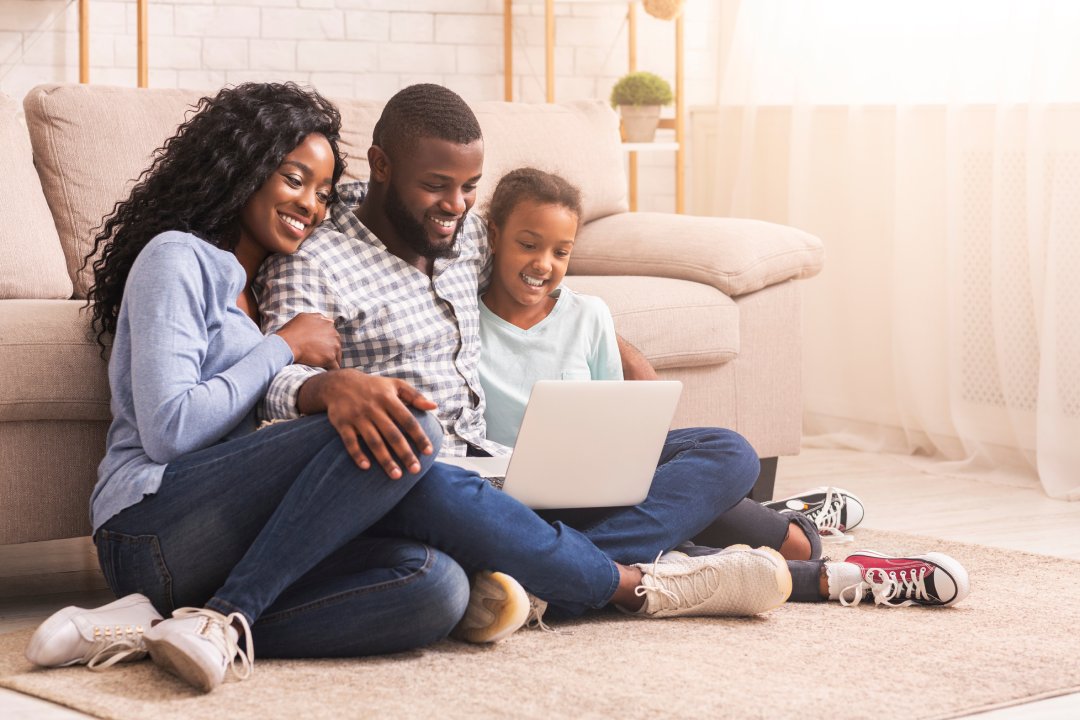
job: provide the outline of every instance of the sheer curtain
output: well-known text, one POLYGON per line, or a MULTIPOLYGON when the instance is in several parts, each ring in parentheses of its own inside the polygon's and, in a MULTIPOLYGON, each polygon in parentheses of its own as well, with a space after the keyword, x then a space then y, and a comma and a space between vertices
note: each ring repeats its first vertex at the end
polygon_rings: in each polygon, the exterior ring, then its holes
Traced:
POLYGON ((972 471, 1004 482, 1038 484, 1053 498, 1080 500, 1080 42, 1080 4, 1066 0, 970 0, 885 2, 869 0, 749 0, 727 6, 714 137, 707 145, 706 187, 695 190, 711 213, 762 218, 797 226, 822 236, 827 250, 826 271, 804 285, 804 381, 807 443, 911 453, 932 458, 925 467, 944 475, 972 471))

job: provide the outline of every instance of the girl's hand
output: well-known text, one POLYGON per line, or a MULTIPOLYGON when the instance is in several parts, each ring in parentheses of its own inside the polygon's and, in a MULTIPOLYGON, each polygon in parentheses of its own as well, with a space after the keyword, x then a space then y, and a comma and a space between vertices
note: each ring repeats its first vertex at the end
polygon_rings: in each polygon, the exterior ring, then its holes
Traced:
POLYGON ((340 337, 332 320, 318 313, 299 313, 276 332, 286 342, 292 351, 295 363, 332 370, 340 368, 341 356, 341 346, 340 337))

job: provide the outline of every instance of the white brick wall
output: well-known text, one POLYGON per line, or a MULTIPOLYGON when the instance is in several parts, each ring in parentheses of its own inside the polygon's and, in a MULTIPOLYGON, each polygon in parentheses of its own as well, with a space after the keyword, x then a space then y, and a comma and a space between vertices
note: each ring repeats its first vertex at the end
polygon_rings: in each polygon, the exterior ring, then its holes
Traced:
MULTIPOLYGON (((385 98, 412 82, 445 83, 470 101, 503 100, 503 0, 151 0, 149 22, 150 85, 160 87, 189 87, 211 91, 225 84, 254 80, 291 80, 313 85, 331 97, 385 98)), ((37 83, 78 81, 78 6, 73 0, 0 0, 0 91, 18 99, 37 83)), ((626 0, 556 0, 556 99, 607 98, 614 81, 627 70, 626 0)), ((135 0, 94 0, 90 4, 90 76, 93 83, 135 85, 137 19, 135 0)), ((716 89, 716 54, 718 15, 716 0, 687 0, 686 44, 687 105, 712 103, 716 89)), ((544 102, 544 4, 539 0, 514 0, 514 99, 531 102, 544 102)), ((638 66, 673 80, 674 26, 649 16, 638 6, 638 66)), ((670 210, 673 206, 673 155, 652 152, 639 160, 639 197, 642 210, 670 210)))

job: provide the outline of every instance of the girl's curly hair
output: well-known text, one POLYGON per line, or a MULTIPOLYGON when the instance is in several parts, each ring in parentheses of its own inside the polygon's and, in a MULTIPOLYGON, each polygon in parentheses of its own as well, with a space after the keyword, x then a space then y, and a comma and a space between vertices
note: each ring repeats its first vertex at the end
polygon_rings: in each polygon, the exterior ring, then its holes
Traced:
POLYGON ((284 157, 312 133, 320 133, 328 139, 335 161, 333 180, 335 187, 346 166, 339 145, 341 118, 337 107, 317 93, 290 83, 247 83, 221 90, 216 96, 199 99, 193 113, 153 155, 151 166, 140 174, 128 198, 115 204, 112 212, 106 215, 82 266, 92 263, 94 282, 88 293, 92 327, 99 344, 105 349, 104 336, 114 334, 127 277, 138 254, 155 235, 170 230, 189 232, 219 248, 231 250, 239 238, 239 215, 246 202, 280 165, 284 157))

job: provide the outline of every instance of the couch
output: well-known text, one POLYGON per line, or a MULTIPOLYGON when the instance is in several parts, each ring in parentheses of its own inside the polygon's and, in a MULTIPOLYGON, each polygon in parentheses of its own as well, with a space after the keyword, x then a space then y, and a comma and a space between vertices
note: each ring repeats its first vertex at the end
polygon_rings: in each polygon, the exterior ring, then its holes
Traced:
MULTIPOLYGON (((752 220, 628 212, 624 163, 616 115, 604 102, 588 101, 542 105, 487 102, 474 105, 486 139, 484 191, 489 193, 503 172, 527 164, 562 173, 584 191, 584 220, 566 281, 573 289, 603 297, 611 307, 618 331, 643 351, 662 377, 685 383, 675 426, 710 425, 741 431, 764 460, 759 492, 768 495, 776 457, 798 453, 801 421, 800 352, 800 281, 821 271, 824 250, 818 238, 793 228, 752 220)), ((24 122, 13 99, 0 96, 0 157, 6 158, 5 189, 0 210, 0 545, 88 535, 88 502, 110 417, 106 362, 89 334, 83 307, 90 276, 82 267, 95 228, 148 165, 152 155, 204 92, 52 84, 35 87, 24 99, 24 122)), ((367 177, 366 151, 381 102, 341 99, 349 179, 367 177)))

